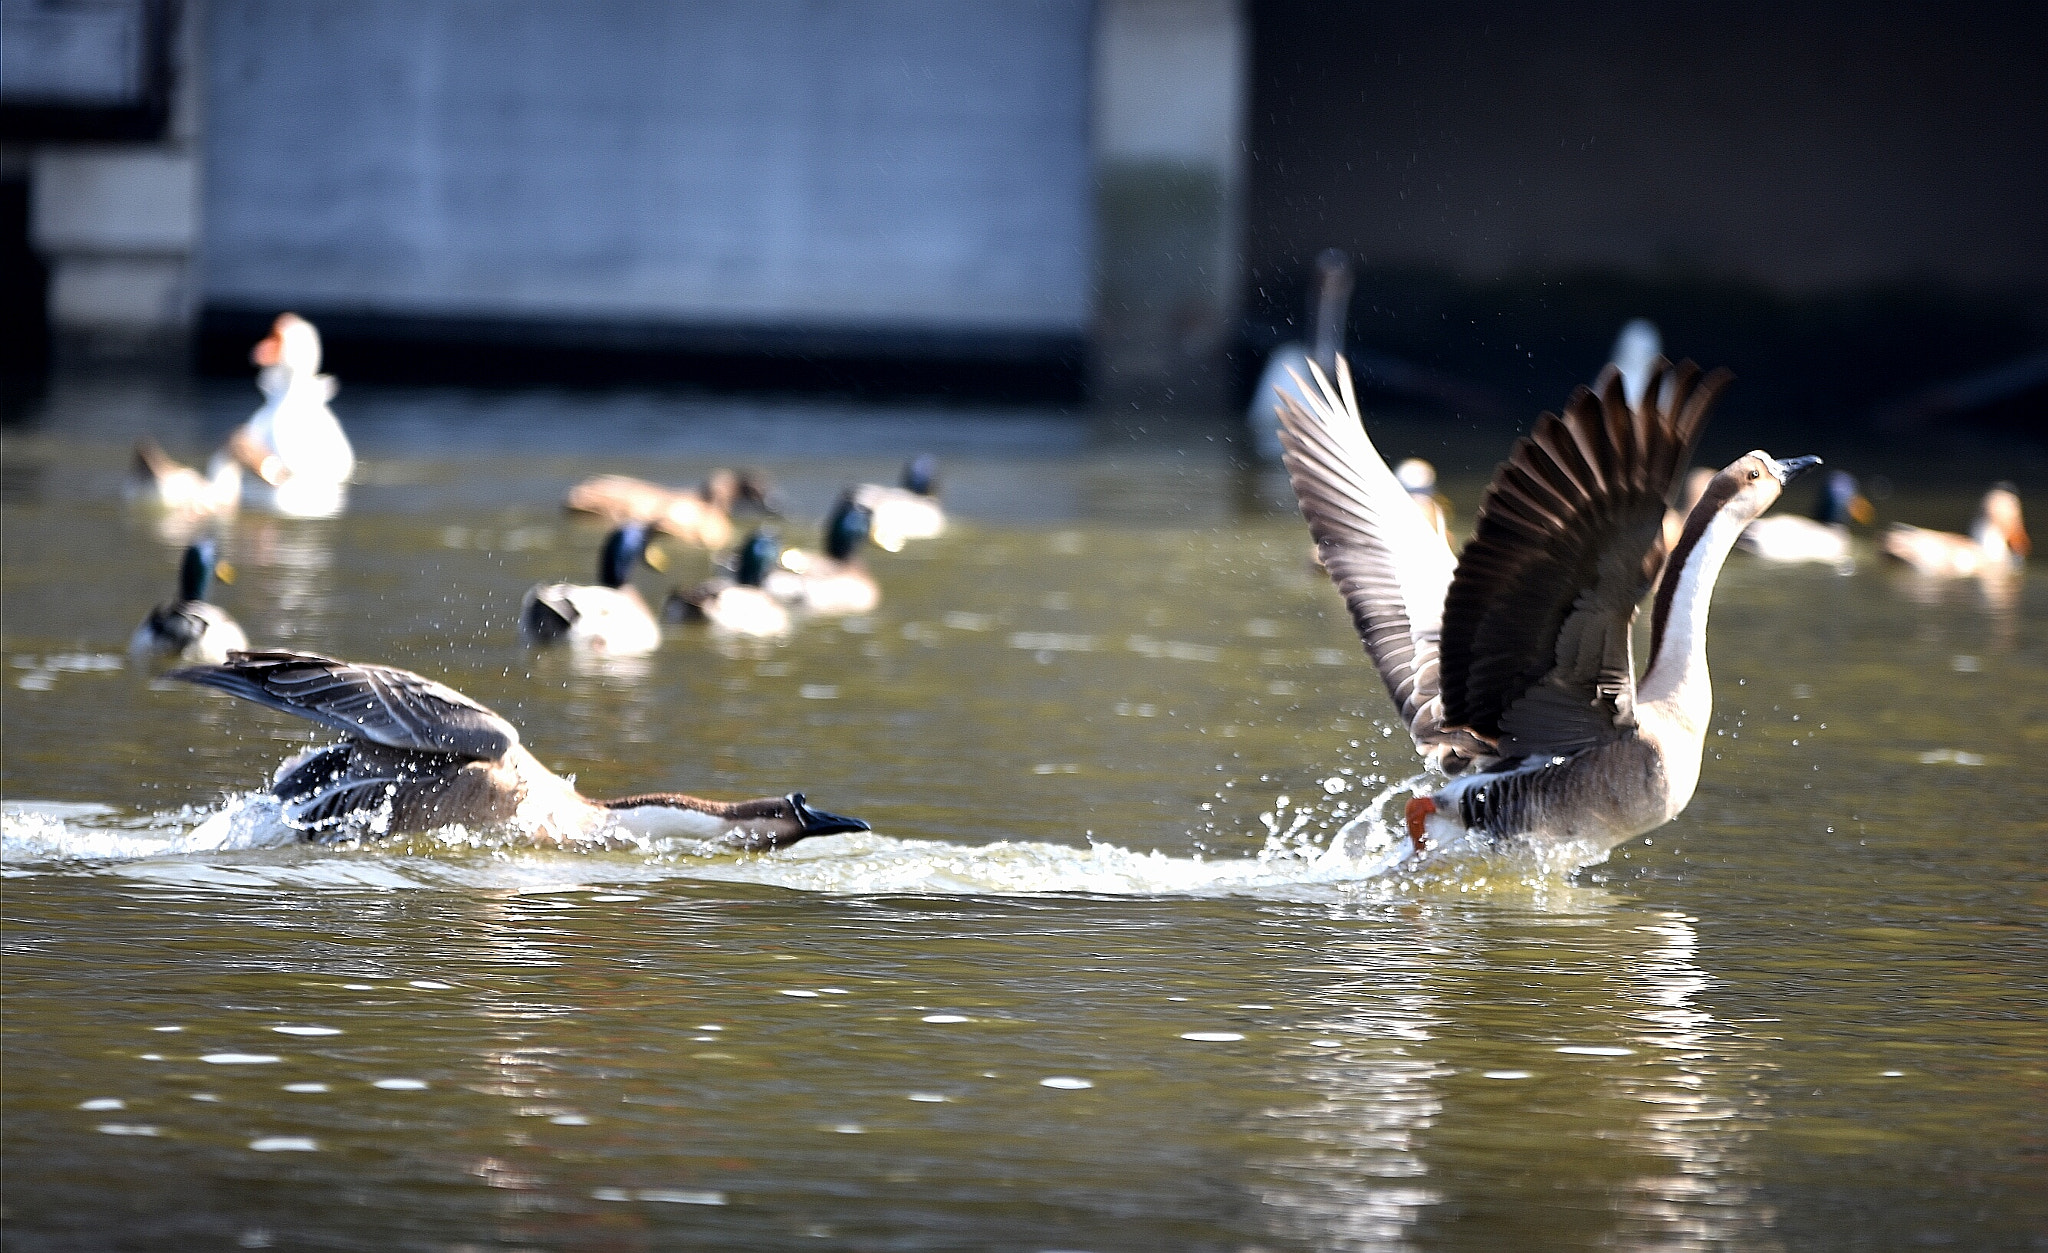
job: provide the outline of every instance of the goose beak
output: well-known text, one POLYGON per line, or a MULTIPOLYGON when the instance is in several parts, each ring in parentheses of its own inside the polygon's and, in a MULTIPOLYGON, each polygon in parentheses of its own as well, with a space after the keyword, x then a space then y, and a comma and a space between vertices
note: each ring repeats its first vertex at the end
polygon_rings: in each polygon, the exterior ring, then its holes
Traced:
POLYGON ((281 355, 282 343, 281 338, 274 330, 273 333, 258 343, 251 352, 252 364, 265 368, 277 365, 281 355))
POLYGON ((1819 456, 1803 456, 1789 459, 1775 461, 1775 468, 1782 483, 1788 484, 1797 476, 1814 467, 1823 463, 1819 456))
POLYGON ((803 793, 792 793, 787 798, 795 816, 802 825, 802 833, 804 837, 854 832, 863 832, 871 830, 870 825, 860 819, 832 814, 808 806, 803 793))

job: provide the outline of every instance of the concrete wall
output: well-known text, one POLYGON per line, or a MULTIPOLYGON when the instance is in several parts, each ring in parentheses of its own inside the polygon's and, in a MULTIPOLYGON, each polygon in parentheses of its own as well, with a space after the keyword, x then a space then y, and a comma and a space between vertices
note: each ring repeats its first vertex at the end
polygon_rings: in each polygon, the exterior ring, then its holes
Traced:
POLYGON ((1091 312, 1092 216, 1087 138, 1090 5, 1084 0, 962 5, 940 0, 753 0, 741 5, 599 0, 559 7, 471 0, 369 0, 340 7, 321 0, 217 0, 210 7, 204 299, 214 307, 693 324, 1082 332, 1091 312))

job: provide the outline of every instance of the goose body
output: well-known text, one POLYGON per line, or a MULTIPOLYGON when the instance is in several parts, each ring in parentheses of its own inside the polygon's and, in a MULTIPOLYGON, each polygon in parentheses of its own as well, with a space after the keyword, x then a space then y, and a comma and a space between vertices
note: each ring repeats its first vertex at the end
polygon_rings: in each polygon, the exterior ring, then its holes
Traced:
POLYGON ((251 360, 261 368, 258 384, 266 402, 230 436, 224 450, 256 477, 257 502, 277 513, 295 517, 332 517, 346 504, 346 485, 354 470, 352 445, 328 404, 337 390, 333 378, 319 373, 322 345, 312 324, 288 312, 277 317, 270 335, 254 348, 251 360))
POLYGON ((599 583, 591 586, 564 582, 537 585, 526 593, 519 618, 523 641, 536 646, 564 645, 592 652, 618 656, 641 655, 655 651, 661 643, 660 625, 646 601, 629 581, 634 567, 648 555, 646 527, 634 525, 617 529, 608 536, 600 557, 599 583))
POLYGON ((718 576, 687 590, 674 590, 663 607, 665 619, 678 622, 703 622, 719 633, 762 638, 779 637, 788 634, 793 623, 788 608, 762 586, 779 553, 779 545, 771 534, 757 530, 740 547, 733 577, 718 576))
POLYGON ((354 664, 312 654, 275 651, 235 653, 222 664, 177 669, 168 676, 217 689, 340 730, 343 740, 293 756, 279 768, 271 786, 287 822, 310 841, 419 832, 453 824, 513 827, 532 840, 562 844, 605 839, 608 834, 681 835, 738 850, 772 849, 813 835, 866 830, 868 824, 810 808, 801 793, 736 802, 713 801, 678 793, 654 793, 607 800, 586 799, 521 745, 517 729, 494 712, 451 688, 402 669, 354 664))
POLYGON ((248 649, 246 633, 226 610, 204 599, 214 577, 228 573, 217 560, 215 543, 209 539, 188 545, 181 560, 178 599, 156 606, 132 634, 129 648, 131 656, 144 665, 174 661, 190 663, 215 663, 225 660, 230 652, 248 649))
POLYGON ((1844 471, 1831 471, 1813 517, 1776 513, 1758 518, 1741 533, 1737 546, 1765 561, 1784 564, 1819 563, 1845 567, 1853 563, 1849 521, 1871 521, 1871 506, 1858 490, 1855 478, 1844 471))
POLYGON ((907 540, 937 538, 945 532, 946 519, 938 494, 935 457, 924 453, 905 465, 900 486, 863 484, 853 490, 853 500, 868 510, 872 518, 871 535, 876 545, 889 552, 900 552, 907 540))
POLYGON ((217 455, 204 473, 173 460, 155 439, 146 436, 136 441, 130 475, 123 492, 131 503, 158 508, 171 515, 197 522, 234 514, 239 506, 242 489, 242 469, 231 456, 217 455))
POLYGON ((721 549, 731 542, 734 530, 732 512, 743 501, 769 512, 767 488, 755 475, 723 469, 714 471, 700 488, 691 489, 671 488, 623 475, 602 475, 586 479, 573 486, 563 502, 567 511, 595 515, 614 526, 642 524, 709 551, 721 549))
POLYGON ((812 616, 854 616, 874 611, 882 597, 879 586, 859 556, 861 546, 869 539, 875 517, 854 492, 842 496, 825 522, 823 552, 786 549, 762 580, 762 586, 773 597, 812 616))
POLYGON ((1894 523, 1883 537, 1884 553, 1922 573, 1942 577, 1961 577, 2006 573, 2020 568, 2031 549, 2017 491, 2011 484, 2000 483, 1984 495, 1970 535, 1965 536, 1894 523))
POLYGON ((1310 402, 1282 406, 1287 469, 1324 561, 1424 759, 1447 782, 1408 803, 1407 828, 1418 852, 1449 846, 1534 846, 1590 861, 1682 812, 1694 792, 1712 700, 1705 648, 1706 614, 1714 581, 1738 535, 1813 458, 1780 461, 1753 451, 1713 477, 1668 557, 1661 540, 1663 516, 1710 408, 1729 376, 1657 360, 1638 406, 1629 406, 1618 369, 1603 371, 1596 392, 1581 387, 1561 417, 1545 414, 1497 472, 1477 515, 1474 538, 1459 556, 1423 520, 1363 429, 1346 366, 1333 382, 1318 372, 1310 402), (1640 601, 1655 584, 1651 663, 1638 689, 1629 634, 1640 601))

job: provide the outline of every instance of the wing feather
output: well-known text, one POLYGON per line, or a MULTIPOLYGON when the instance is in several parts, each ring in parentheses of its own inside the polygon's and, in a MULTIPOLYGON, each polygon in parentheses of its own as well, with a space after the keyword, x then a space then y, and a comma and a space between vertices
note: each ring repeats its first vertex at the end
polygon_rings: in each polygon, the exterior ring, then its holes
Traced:
POLYGON ((392 748, 478 760, 498 759, 518 743, 518 732, 507 720, 452 688, 401 669, 375 665, 358 665, 313 654, 284 651, 233 652, 223 665, 191 667, 171 671, 169 677, 208 686, 324 725, 360 740, 392 748))

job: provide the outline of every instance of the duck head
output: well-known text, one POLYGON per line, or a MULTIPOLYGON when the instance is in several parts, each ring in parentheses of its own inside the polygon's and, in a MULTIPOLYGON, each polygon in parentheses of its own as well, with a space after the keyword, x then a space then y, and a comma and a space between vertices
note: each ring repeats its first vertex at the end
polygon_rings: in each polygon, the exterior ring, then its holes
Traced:
POLYGON ((747 537, 738 551, 734 577, 735 583, 746 586, 761 587, 770 569, 776 565, 781 554, 781 545, 778 537, 770 531, 757 529, 747 537))
POLYGON ((849 492, 840 498, 826 524, 824 536, 824 545, 827 555, 835 561, 844 562, 851 560, 857 553, 860 545, 869 538, 873 522, 872 510, 855 502, 849 492))
POLYGON ((2023 515, 2016 485, 2009 482, 2000 482, 1987 492, 1981 504, 1978 527, 1980 542, 1987 531, 2001 539, 2009 552, 2023 558, 2030 554, 2031 542, 2023 524, 2023 515))
POLYGON ((1861 494, 1856 479, 1846 471, 1836 470, 1830 472, 1812 515, 1816 521, 1833 525, 1842 525, 1853 521, 1864 526, 1874 520, 1874 510, 1869 500, 1861 494))
POLYGON ((902 476, 902 486, 909 491, 928 497, 935 497, 938 493, 937 466, 936 457, 929 453, 918 455, 905 465, 902 476))
POLYGON ((319 335, 311 323, 293 313, 286 312, 275 318, 270 334, 256 345, 251 354, 252 362, 261 368, 281 367, 293 375, 316 375, 321 367, 322 349, 319 335))
POLYGON ((650 567, 660 570, 667 564, 658 556, 658 551, 649 547, 650 529, 644 524, 632 524, 616 529, 607 536, 600 553, 598 579, 601 586, 617 589, 629 584, 636 565, 644 560, 650 567))
MULTIPOLYGON (((1754 450, 1729 465, 1709 482, 1694 511, 1709 510, 1715 515, 1729 515, 1744 525, 1769 509, 1779 498, 1788 482, 1822 462, 1818 456, 1807 456, 1780 460, 1761 450, 1754 450)), ((1693 532, 1690 521, 1686 532, 1693 532)))
POLYGON ((195 541, 186 548, 180 563, 179 599, 185 601, 204 601, 213 579, 217 576, 224 582, 233 582, 233 569, 227 563, 218 561, 216 543, 212 538, 195 541))

